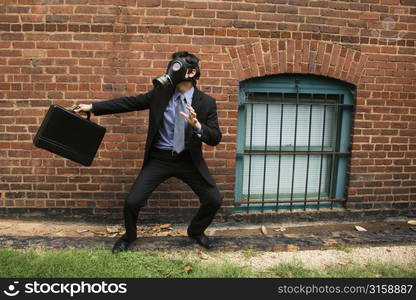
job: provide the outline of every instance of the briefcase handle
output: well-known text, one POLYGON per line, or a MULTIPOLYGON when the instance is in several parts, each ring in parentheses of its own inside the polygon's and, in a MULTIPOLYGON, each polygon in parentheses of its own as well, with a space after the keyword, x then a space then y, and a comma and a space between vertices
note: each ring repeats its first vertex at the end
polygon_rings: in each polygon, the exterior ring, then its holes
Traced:
MULTIPOLYGON (((90 120, 91 112, 90 111, 86 112, 87 114, 87 120, 91 121, 90 120)), ((79 108, 79 106, 76 106, 70 110, 75 111, 75 109, 79 108)))

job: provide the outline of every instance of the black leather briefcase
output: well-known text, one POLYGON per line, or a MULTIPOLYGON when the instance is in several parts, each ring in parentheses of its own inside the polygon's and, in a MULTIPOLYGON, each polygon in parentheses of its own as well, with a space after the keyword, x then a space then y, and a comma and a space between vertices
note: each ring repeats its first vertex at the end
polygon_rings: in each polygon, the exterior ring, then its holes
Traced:
POLYGON ((105 134, 106 129, 90 120, 91 113, 87 111, 87 119, 76 113, 61 106, 52 104, 49 109, 33 140, 34 145, 49 151, 63 157, 79 163, 86 166, 90 166, 105 134))

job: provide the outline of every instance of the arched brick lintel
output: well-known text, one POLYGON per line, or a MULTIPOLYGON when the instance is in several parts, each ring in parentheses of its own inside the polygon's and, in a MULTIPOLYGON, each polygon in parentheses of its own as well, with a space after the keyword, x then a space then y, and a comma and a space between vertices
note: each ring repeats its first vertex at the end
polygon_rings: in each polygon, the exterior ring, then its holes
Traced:
POLYGON ((283 73, 296 73, 313 74, 330 77, 345 81, 353 84, 358 85, 363 70, 368 60, 368 56, 356 50, 337 44, 329 42, 304 40, 266 40, 248 44, 240 45, 232 47, 228 47, 227 50, 233 65, 235 73, 235 78, 241 81, 250 78, 283 73))

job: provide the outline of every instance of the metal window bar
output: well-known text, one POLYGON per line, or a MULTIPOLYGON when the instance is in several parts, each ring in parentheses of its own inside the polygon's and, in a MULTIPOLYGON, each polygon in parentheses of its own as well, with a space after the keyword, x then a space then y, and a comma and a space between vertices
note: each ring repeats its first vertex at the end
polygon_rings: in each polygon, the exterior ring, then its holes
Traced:
MULTIPOLYGON (((340 128, 340 124, 342 119, 342 107, 338 106, 336 106, 336 110, 335 115, 336 119, 336 123, 335 127, 336 131, 336 139, 334 145, 335 148, 332 150, 340 149, 340 130, 336 129, 340 128)), ((336 156, 334 151, 332 154, 333 168, 333 172, 331 176, 332 182, 330 185, 331 188, 334 189, 335 183, 337 180, 337 174, 336 170, 338 169, 338 159, 336 159, 336 156)), ((338 103, 342 103, 343 101, 343 97, 340 93, 338 96, 338 103)), ((331 202, 330 205, 330 209, 333 209, 333 202, 331 202)), ((335 195, 335 190, 333 190, 331 195, 335 195)))
MULTIPOLYGON (((266 172, 266 160, 267 156, 268 155, 264 154, 264 158, 263 175, 263 182, 262 201, 262 213, 264 210, 264 202, 265 190, 266 172)), ((268 110, 269 104, 266 104, 266 121, 265 126, 266 124, 265 133, 265 153, 267 153, 267 149, 268 139, 267 141, 268 135, 268 114, 269 114, 268 110)))
MULTIPOLYGON (((331 166, 330 170, 330 175, 328 179, 329 183, 328 182, 329 190, 329 195, 333 195, 334 193, 334 183, 335 183, 334 179, 336 171, 335 168, 336 165, 335 156, 333 152, 330 156, 331 166)), ((335 123, 334 121, 335 126, 333 127, 338 128, 338 110, 336 106, 335 108, 334 116, 335 118, 335 123)), ((335 148, 337 143, 338 137, 338 132, 340 131, 337 131, 336 130, 335 135, 332 136, 336 139, 333 141, 333 145, 335 148)))
POLYGON ((303 209, 306 210, 307 203, 311 202, 316 204, 319 210, 321 202, 330 202, 330 208, 333 209, 333 203, 345 201, 345 199, 337 199, 333 196, 335 191, 334 184, 336 181, 336 173, 338 158, 342 155, 349 155, 351 152, 339 152, 339 140, 340 134, 339 127, 343 108, 352 108, 352 105, 342 103, 342 94, 336 95, 337 98, 335 102, 328 102, 335 100, 332 94, 330 100, 327 94, 318 95, 314 94, 308 94, 310 101, 304 101, 304 96, 300 102, 300 93, 290 94, 281 93, 272 95, 279 95, 280 101, 274 99, 270 100, 271 94, 267 93, 265 97, 257 97, 250 99, 250 96, 256 96, 256 92, 252 94, 247 94, 248 99, 252 101, 246 104, 246 108, 249 104, 251 113, 250 120, 250 138, 249 149, 244 149, 243 153, 236 153, 239 155, 249 156, 248 169, 248 174, 247 201, 241 201, 240 204, 247 204, 247 213, 250 209, 250 204, 261 204, 261 210, 263 211, 265 207, 265 203, 276 203, 275 210, 278 211, 280 203, 289 203, 291 211, 294 203, 303 202, 303 209), (254 106, 258 104, 266 104, 266 113, 265 117, 266 121, 264 151, 261 151, 253 149, 253 138, 254 106), (293 151, 283 151, 282 146, 284 111, 284 106, 295 104, 295 130, 293 151), (252 175, 252 155, 260 155, 264 155, 263 166, 263 177, 261 201, 254 201, 250 199, 251 195, 252 175), (269 112, 269 105, 280 105, 280 121, 279 144, 278 151, 268 150, 269 112), (305 190, 302 201, 293 199, 295 172, 295 160, 297 155, 306 155, 307 159, 305 190), (280 195, 281 161, 282 155, 292 155, 293 159, 292 170, 292 180, 291 185, 290 200, 279 199, 280 195), (267 155, 278 155, 278 159, 276 195, 276 201, 265 200, 266 184, 267 155), (305 105, 309 106, 309 119, 307 151, 301 151, 297 150, 297 141, 298 113, 299 105, 305 105), (311 151, 311 135, 313 107, 323 105, 323 113, 322 136, 320 151, 311 151), (319 178, 318 194, 317 199, 308 199, 308 191, 309 163, 310 155, 320 155, 319 178), (324 151, 325 139, 325 129, 327 114, 327 107, 334 107, 335 125, 331 127, 336 131, 331 137, 335 137, 335 142, 332 142, 331 151, 324 151), (327 167, 330 171, 327 180, 328 193, 326 198, 321 200, 322 181, 323 161, 324 155, 328 157, 327 167), (296 96, 296 103, 290 103, 290 97, 296 96), (325 100, 320 103, 319 100, 325 100))
MULTIPOLYGON (((296 151, 296 142, 297 134, 298 114, 298 108, 299 98, 299 94, 297 91, 296 96, 296 100, 295 115, 295 119, 294 138, 294 151, 296 151)), ((291 194, 290 199, 293 200, 293 193, 295 177, 296 156, 296 155, 293 154, 292 159, 293 164, 292 165, 292 177, 291 194)), ((293 207, 293 202, 291 202, 290 205, 290 211, 292 211, 293 207)), ((297 84, 299 84, 296 81, 296 88, 298 88, 297 84)))
MULTIPOLYGON (((247 208, 247 212, 249 212, 250 207, 250 186, 251 180, 250 182, 251 176, 251 164, 252 158, 250 154, 249 161, 249 171, 248 184, 247 201, 248 203, 247 208)), ((253 110, 254 104, 251 104, 251 120, 250 127, 251 125, 250 134, 250 151, 252 150, 252 146, 253 128, 253 110)))
MULTIPOLYGON (((322 177, 322 170, 323 156, 322 152, 323 152, 325 136, 325 130, 326 112, 326 106, 324 106, 323 123, 322 140, 321 147, 320 166, 319 179, 318 196, 318 200, 320 200, 321 189, 322 177)), ((317 210, 321 209, 320 208, 320 202, 318 202, 317 205, 317 210)), ((325 94, 325 100, 327 99, 325 94)))
MULTIPOLYGON (((309 122, 308 141, 308 149, 307 160, 306 177, 305 190, 304 201, 305 199, 304 206, 304 210, 306 210, 307 202, 307 193, 308 187, 309 171, 310 147, 311 134, 312 122, 312 104, 310 105, 309 114, 309 122)), ((312 98, 312 95, 311 96, 312 98)))
MULTIPOLYGON (((281 155, 305 155, 310 154, 310 155, 314 154, 333 155, 331 154, 340 155, 348 155, 351 153, 349 152, 329 151, 309 151, 311 152, 305 151, 283 151, 282 150, 281 155)), ((253 150, 251 151, 247 150, 243 153, 238 153, 239 155, 243 154, 244 155, 278 155, 281 153, 278 151, 266 151, 268 152, 253 150)))
MULTIPOLYGON (((279 153, 278 158, 279 156, 278 165, 278 170, 277 189, 277 193, 276 198, 277 196, 276 207, 276 211, 278 211, 279 198, 280 190, 280 182, 281 166, 282 140, 282 135, 283 119, 283 115, 284 105, 285 104, 281 103, 281 107, 280 124, 279 143, 279 153)), ((283 100, 283 93, 282 95, 282 102, 283 100)))

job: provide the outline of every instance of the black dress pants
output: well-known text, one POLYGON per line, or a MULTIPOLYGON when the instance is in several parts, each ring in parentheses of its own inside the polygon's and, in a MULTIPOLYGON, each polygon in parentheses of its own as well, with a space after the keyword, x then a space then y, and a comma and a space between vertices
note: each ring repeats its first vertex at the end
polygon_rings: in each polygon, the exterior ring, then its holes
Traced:
POLYGON ((174 157, 171 151, 154 148, 150 152, 150 158, 147 164, 143 167, 131 188, 129 193, 125 200, 124 209, 124 214, 126 234, 122 237, 130 242, 137 238, 137 221, 140 208, 145 206, 149 197, 159 184, 171 177, 175 177, 185 182, 196 194, 199 198, 200 203, 200 207, 188 226, 188 234, 193 235, 202 234, 212 221, 221 205, 223 198, 220 194, 217 185, 213 187, 206 182, 193 164, 189 151, 185 151, 174 157))

